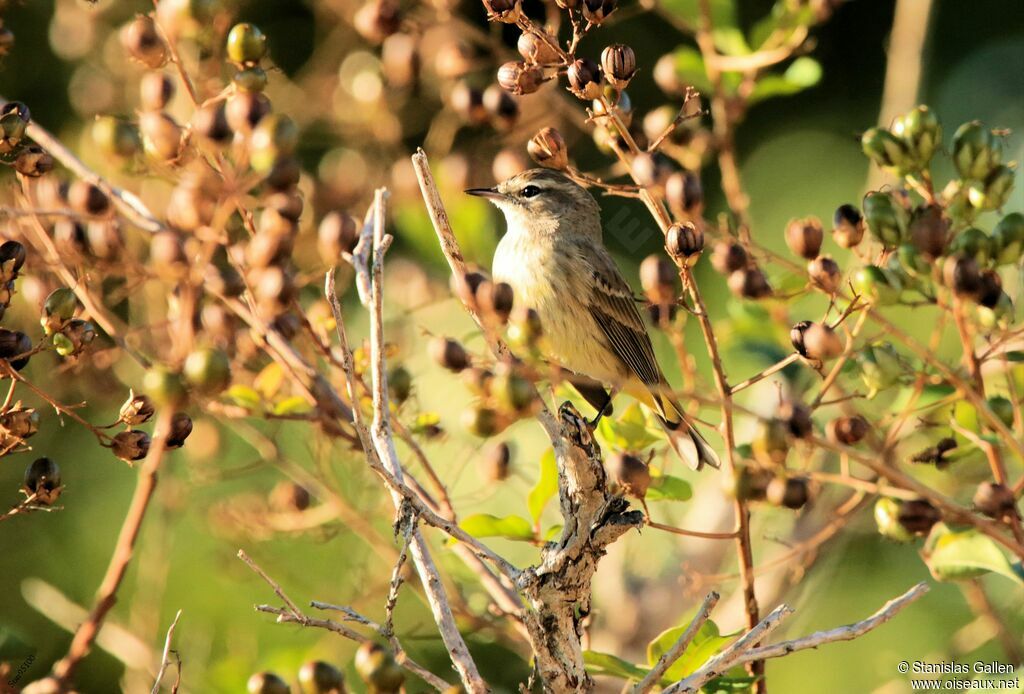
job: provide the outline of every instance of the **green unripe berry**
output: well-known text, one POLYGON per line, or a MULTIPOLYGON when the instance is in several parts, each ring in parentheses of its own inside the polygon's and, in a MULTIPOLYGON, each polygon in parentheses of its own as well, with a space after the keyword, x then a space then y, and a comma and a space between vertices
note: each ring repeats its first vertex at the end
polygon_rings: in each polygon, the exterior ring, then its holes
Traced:
POLYGON ((1001 396, 994 396, 987 399, 988 408, 1008 427, 1012 427, 1014 422, 1014 408, 1012 403, 1008 398, 1001 396))
POLYGON ((404 672, 398 665, 391 653, 379 644, 372 642, 364 642, 357 650, 354 663, 356 671, 372 690, 381 694, 392 694, 401 688, 405 679, 404 672))
POLYGON ((236 72, 232 79, 232 81, 236 88, 248 92, 262 92, 266 87, 268 80, 267 74, 265 70, 257 65, 244 68, 236 72))
POLYGON ((499 433, 504 427, 498 412, 492 408, 479 405, 466 409, 462 415, 462 422, 467 431, 473 435, 485 438, 499 433))
POLYGON ((868 398, 872 397, 878 392, 893 386, 899 382, 905 371, 903 364, 898 353, 891 343, 884 342, 876 342, 865 347, 858 353, 857 360, 860 367, 862 380, 869 389, 868 398))
POLYGON ((491 384, 491 390, 500 406, 507 411, 518 414, 528 411, 534 402, 535 391, 529 380, 513 370, 508 370, 496 374, 491 384))
POLYGON ((290 694, 290 687, 285 681, 277 675, 271 672, 260 672, 252 675, 247 682, 247 690, 249 694, 290 694))
POLYGON ((879 532, 882 536, 899 543, 905 543, 913 540, 913 536, 899 521, 899 516, 901 503, 894 499, 886 497, 880 497, 876 503, 874 509, 874 517, 879 532))
POLYGON ((49 294, 44 304, 43 311, 43 316, 40 321, 47 335, 51 335, 58 330, 73 317, 78 305, 77 297, 71 289, 66 287, 60 287, 49 294))
POLYGON ((904 142, 885 129, 877 128, 871 128, 862 135, 861 142, 862 151, 877 165, 892 170, 897 173, 902 173, 913 167, 913 160, 904 142))
POLYGON ((1013 264, 1018 262, 1024 252, 1024 214, 1014 212, 1003 217, 992 231, 992 238, 993 254, 997 264, 1013 264))
POLYGON ((880 305, 887 305, 895 303, 899 300, 902 287, 893 283, 899 281, 891 273, 887 273, 880 267, 873 265, 867 265, 857 270, 850 279, 856 293, 871 302, 880 305))
POLYGON ((773 418, 759 423, 758 431, 751 443, 752 449, 756 458, 764 465, 780 465, 784 463, 790 447, 788 427, 784 421, 773 418))
POLYGON ((1001 155, 999 146, 991 131, 983 127, 978 120, 961 125, 953 136, 953 160, 957 170, 963 179, 983 180, 1000 161, 1001 155))
POLYGON ((280 114, 271 114, 261 119, 259 123, 253 131, 250 144, 251 150, 251 164, 254 170, 263 173, 269 172, 279 160, 289 157, 294 153, 298 143, 299 132, 295 123, 290 117, 280 114))
POLYGON ((967 193, 968 200, 973 207, 982 210, 994 210, 1003 207, 1007 202, 1014 183, 1014 171, 1010 166, 996 165, 989 173, 982 182, 975 182, 968 186, 967 193))
POLYGON ((873 192, 866 195, 863 201, 864 218, 871 233, 887 248, 895 248, 900 244, 905 224, 904 219, 905 213, 895 202, 889 193, 873 192))
POLYGON ((390 370, 387 376, 387 380, 389 395, 395 402, 400 404, 405 402, 409 398, 412 388, 412 377, 409 371, 405 368, 401 366, 397 366, 390 370))
POLYGON ((927 166, 937 148, 941 146, 942 134, 942 128, 936 115, 926 106, 922 105, 915 108, 894 122, 892 128, 893 134, 903 141, 919 169, 927 166))
POLYGON ((231 382, 231 366, 229 357, 223 350, 212 348, 205 348, 196 350, 189 354, 184 363, 183 372, 187 382, 201 392, 211 394, 218 393, 226 388, 231 382))
POLYGON ((241 23, 235 25, 228 34, 227 43, 227 54, 231 61, 242 65, 256 63, 264 57, 267 50, 266 37, 258 27, 249 23, 241 23))
POLYGON ((142 140, 137 127, 131 123, 112 116, 100 116, 95 122, 91 130, 91 135, 93 140, 103 153, 124 158, 134 157, 142 148, 142 140))
POLYGON ((157 403, 167 406, 174 406, 179 404, 186 398, 186 391, 184 383, 180 374, 160 366, 156 366, 149 369, 143 377, 143 391, 150 395, 157 403))
POLYGON ((954 238, 949 247, 950 254, 960 254, 966 257, 970 257, 980 264, 986 264, 992 255, 992 240, 985 232, 975 227, 971 227, 961 232, 954 238))

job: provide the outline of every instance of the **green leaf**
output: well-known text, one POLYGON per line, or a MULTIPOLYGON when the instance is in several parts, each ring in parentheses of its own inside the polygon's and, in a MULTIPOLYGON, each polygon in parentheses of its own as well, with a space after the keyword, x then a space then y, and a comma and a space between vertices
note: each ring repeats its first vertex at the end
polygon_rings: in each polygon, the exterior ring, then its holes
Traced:
MULTIPOLYGON (((735 634, 721 635, 718 627, 712 620, 708 620, 701 627, 682 655, 666 672, 661 682, 669 683, 683 678, 694 672, 725 645, 730 642, 735 634)), ((647 653, 648 663, 653 666, 675 643, 685 630, 691 620, 686 620, 683 625, 663 631, 648 644, 647 653)))
POLYGON ((736 27, 724 27, 722 28, 716 28, 712 31, 712 35, 715 45, 721 53, 728 55, 746 55, 752 52, 742 32, 736 27))
POLYGON ((975 529, 953 531, 944 524, 939 523, 933 528, 922 550, 922 554, 929 569, 936 579, 946 581, 969 579, 989 573, 995 573, 1006 577, 1019 584, 1024 584, 1024 581, 1005 555, 992 539, 975 529))
POLYGON ((646 498, 649 501, 661 501, 665 500, 680 501, 688 501, 692 496, 692 487, 688 482, 680 478, 668 475, 652 476, 651 483, 647 491, 646 498))
POLYGON ((687 46, 681 46, 674 51, 674 63, 676 75, 682 83, 693 86, 698 90, 705 93, 710 93, 713 89, 712 85, 706 74, 706 66, 700 53, 694 48, 687 46))
POLYGON ((563 524, 555 524, 548 528, 544 535, 543 539, 547 542, 553 542, 558 540, 561 536, 563 529, 563 524))
POLYGON ((535 523, 539 522, 542 513, 548 502, 558 492, 558 475, 557 464, 553 449, 548 449, 540 460, 540 471, 538 480, 529 493, 527 500, 529 512, 535 523))
POLYGON ((225 394, 228 399, 238 406, 252 410, 259 410, 261 407, 262 399, 259 393, 254 389, 248 386, 237 384, 230 387, 225 394))
MULTIPOLYGON (((931 384, 925 385, 914 406, 920 408, 925 407, 943 399, 955 392, 955 388, 945 383, 939 384, 931 384)), ((900 389, 899 393, 891 405, 888 406, 890 411, 899 412, 907 405, 916 389, 909 386, 900 389)))
POLYGON ((280 416, 295 415, 300 415, 309 413, 312 409, 307 400, 301 396, 291 396, 276 403, 273 408, 273 413, 280 416))
POLYGON ((633 402, 618 419, 603 417, 597 428, 598 437, 610 448, 620 451, 637 451, 661 441, 662 437, 654 434, 647 426, 647 419, 639 404, 633 402))
POLYGON ((523 541, 532 541, 534 536, 531 524, 526 519, 516 515, 511 515, 500 517, 489 514, 476 514, 465 517, 459 526, 469 534, 477 538, 494 537, 501 537, 512 540, 523 541))
POLYGON ((1011 362, 1024 362, 1024 351, 1013 350, 1003 353, 1002 357, 1011 362))
POLYGON ((594 675, 603 675, 615 677, 622 679, 640 681, 647 674, 648 670, 613 655, 595 651, 585 650, 583 656, 587 671, 594 675))
MULTIPOLYGON (((734 0, 710 0, 712 25, 716 27, 735 26, 737 22, 735 5, 734 0)), ((674 14, 693 23, 697 21, 700 15, 700 0, 664 0, 662 7, 674 14)))
POLYGON ((804 56, 796 59, 782 75, 774 73, 767 74, 760 78, 751 93, 749 101, 753 103, 777 96, 793 95, 817 84, 821 80, 822 72, 820 64, 812 58, 804 56))

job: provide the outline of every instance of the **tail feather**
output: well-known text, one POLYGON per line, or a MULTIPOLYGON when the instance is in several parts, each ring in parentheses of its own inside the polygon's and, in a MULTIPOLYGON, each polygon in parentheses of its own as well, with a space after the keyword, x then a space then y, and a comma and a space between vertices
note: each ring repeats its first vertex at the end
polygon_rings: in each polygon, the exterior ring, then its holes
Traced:
POLYGON ((661 393, 652 393, 659 420, 666 433, 670 444, 681 460, 695 470, 700 471, 706 464, 716 469, 720 468, 720 460, 713 449, 694 426, 686 418, 680 405, 669 396, 661 393))

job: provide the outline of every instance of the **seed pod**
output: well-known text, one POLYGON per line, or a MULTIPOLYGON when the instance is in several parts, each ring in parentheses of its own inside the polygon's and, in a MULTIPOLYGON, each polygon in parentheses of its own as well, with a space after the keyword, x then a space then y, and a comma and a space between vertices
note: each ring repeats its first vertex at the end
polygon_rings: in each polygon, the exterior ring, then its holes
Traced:
POLYGON ((903 223, 902 214, 890 194, 879 192, 871 192, 866 195, 863 201, 864 215, 868 228, 876 238, 888 249, 894 248, 900 244, 902 237, 903 223))
POLYGON ((23 489, 29 495, 35 495, 33 501, 42 505, 49 505, 55 502, 60 495, 63 488, 61 484, 61 472, 58 465, 49 458, 41 457, 32 462, 27 468, 24 476, 23 489))
POLYGON ((645 497, 651 482, 651 475, 648 465, 638 458, 627 453, 615 453, 607 457, 606 466, 608 473, 619 487, 622 493, 641 499, 645 497))
POLYGON ((583 0, 582 7, 582 12, 583 16, 590 24, 599 25, 610 15, 614 12, 617 7, 617 0, 583 0))
POLYGON ((997 264, 1001 265, 1016 263, 1024 253, 1024 215, 1018 212, 1014 212, 1003 217, 997 224, 992 232, 992 250, 997 264))
POLYGON ((538 341, 543 334, 543 330, 539 315, 534 309, 525 307, 517 307, 511 316, 508 331, 509 341, 515 346, 524 347, 532 349, 536 347, 538 341))
POLYGON ((226 113, 226 107, 225 102, 219 101, 213 104, 209 104, 196 110, 192 120, 192 131, 197 134, 215 144, 224 144, 230 141, 232 136, 232 130, 228 124, 226 113))
POLYGON ((975 227, 971 227, 958 233, 953 239, 948 248, 950 255, 958 254, 972 258, 980 264, 986 264, 993 255, 993 243, 991 238, 983 231, 975 227))
POLYGON ((263 92, 268 83, 268 77, 266 71, 257 65, 253 65, 236 71, 232 78, 232 83, 237 90, 248 92, 263 92))
POLYGON ((481 469, 482 477, 489 482, 496 482, 505 480, 508 477, 510 469, 511 451, 508 444, 504 442, 500 442, 493 445, 488 448, 482 459, 481 469))
POLYGON ((491 383, 490 388, 498 405, 504 410, 510 413, 521 416, 530 412, 536 403, 537 393, 531 382, 514 369, 501 368, 496 373, 491 383))
POLYGON ((522 14, 521 7, 519 0, 483 0, 483 4, 489 21, 494 21, 503 23, 514 24, 518 21, 522 14))
POLYGON ((68 203, 72 210, 84 215, 99 216, 106 214, 110 209, 110 202, 108 196, 97 186, 84 180, 79 180, 72 183, 68 190, 68 203))
POLYGON ((880 128, 871 128, 862 135, 861 142, 862 151, 877 165, 899 174, 909 170, 913 167, 914 161, 903 142, 888 131, 880 128))
POLYGON ((479 288, 485 283, 490 283, 490 276, 483 271, 475 268, 467 271, 459 278, 453 274, 450 278, 450 288, 452 293, 459 297, 465 305, 475 311, 480 311, 477 301, 476 295, 479 288))
POLYGON ((113 437, 110 447, 115 456, 128 462, 140 460, 147 455, 151 444, 150 436, 144 432, 139 430, 121 431, 113 437))
POLYGON ((688 267, 695 265, 704 247, 704 233, 691 222, 672 224, 666 233, 666 249, 673 258, 683 260, 688 267))
POLYGON ((50 335, 58 330, 73 317, 78 305, 77 298, 73 291, 66 287, 61 287, 48 294, 43 307, 43 316, 40 322, 44 328, 45 334, 50 335))
POLYGON ((80 355, 96 337, 95 328, 91 322, 79 319, 72 319, 60 331, 52 336, 52 342, 57 353, 66 357, 80 355))
POLYGON ((981 271, 979 279, 979 288, 974 297, 979 305, 985 307, 992 309, 996 308, 1004 294, 1001 277, 994 269, 986 269, 981 271))
POLYGON ((763 271, 759 267, 753 266, 731 272, 729 276, 727 282, 731 291, 738 296, 749 299, 760 299, 772 295, 772 289, 763 271))
POLYGON ((557 43, 556 39, 546 34, 542 37, 533 32, 524 31, 520 36, 517 42, 517 48, 520 54, 527 63, 538 65, 546 65, 558 63, 562 58, 554 47, 557 43))
POLYGON ((908 227, 908 235, 912 243, 921 253, 930 258, 936 258, 944 252, 948 238, 950 225, 949 220, 943 217, 942 210, 938 205, 926 205, 917 208, 912 215, 908 227))
POLYGON ((789 432, 788 424, 777 418, 759 421, 757 432, 751 442, 751 447, 756 459, 764 466, 783 465, 790 449, 789 432))
POLYGON ((482 103, 487 115, 489 115, 494 127, 500 130, 510 130, 518 120, 519 110, 518 102, 506 91, 496 84, 492 84, 484 91, 482 103))
POLYGON ((301 694, 345 694, 344 674, 339 669, 330 664, 323 661, 308 661, 302 665, 298 673, 298 677, 301 694))
POLYGON ((387 375, 388 392, 391 399, 398 404, 404 403, 409 397, 411 393, 413 383, 411 374, 407 369, 399 365, 390 369, 387 375))
POLYGON ((294 153, 298 144, 299 134, 298 128, 293 120, 286 115, 278 114, 269 114, 263 118, 259 122, 253 129, 250 141, 250 164, 255 171, 262 173, 270 172, 276 163, 284 158, 291 157, 294 153))
POLYGON ((333 266, 337 264, 342 257, 342 253, 353 253, 358 242, 360 231, 360 226, 352 215, 339 211, 332 211, 325 215, 318 228, 318 247, 322 260, 329 265, 333 266))
POLYGON ((143 377, 143 389, 159 404, 172 407, 183 401, 186 396, 186 390, 180 374, 157 366, 149 369, 143 377))
POLYGON ((882 268, 872 265, 867 265, 856 270, 851 279, 852 286, 857 295, 875 304, 882 305, 889 305, 895 303, 899 300, 902 288, 897 278, 890 273, 886 273, 882 268))
POLYGON ((564 139, 559 131, 554 128, 547 127, 542 129, 528 142, 527 149, 529 154, 537 164, 543 167, 558 170, 565 170, 568 166, 568 150, 564 139))
POLYGON ((677 270, 674 264, 661 254, 651 254, 644 259, 639 270, 641 285, 649 301, 657 305, 662 305, 674 302, 676 297, 678 280, 677 270))
POLYGON ((497 72, 497 82, 502 88, 515 95, 520 96, 536 92, 545 80, 543 71, 540 67, 527 64, 521 61, 510 61, 503 64, 497 72))
POLYGON ((693 219, 702 217, 704 208, 704 194, 700 179, 695 173, 688 171, 678 171, 671 174, 665 181, 665 196, 671 210, 676 217, 693 219))
POLYGON ((795 510, 803 507, 809 501, 810 493, 808 482, 805 478, 784 478, 776 477, 769 484, 766 490, 766 499, 770 504, 795 510))
POLYGON ((166 162, 177 158, 180 152, 182 137, 182 129, 171 116, 163 112, 145 112, 140 115, 139 122, 139 128, 142 135, 145 150, 151 157, 166 162))
POLYGON ((588 59, 576 59, 568 68, 567 75, 570 91, 579 98, 585 100, 592 100, 600 98, 602 90, 603 73, 600 66, 588 59))
POLYGON ((30 357, 25 355, 32 351, 33 345, 31 338, 23 332, 0 328, 0 359, 8 361, 11 367, 18 371, 24 368, 29 361, 30 357))
MULTIPOLYGON (((283 480, 274 486, 269 495, 268 501, 270 508, 279 513, 288 513, 301 512, 310 506, 311 497, 308 490, 300 485, 288 480, 283 480)), ((299 675, 301 683, 306 667, 312 663, 306 663, 301 669, 299 675)), ((314 689, 308 691, 319 691, 314 689)))
POLYGON ((295 297, 297 291, 294 280, 291 274, 279 266, 270 266, 256 271, 252 280, 253 290, 257 303, 263 311, 269 314, 277 314, 285 311, 295 297))
POLYGON ((470 357, 460 343, 453 339, 437 336, 431 340, 428 346, 428 351, 432 359, 441 366, 453 372, 459 372, 467 368, 471 362, 470 357))
POLYGON ((399 3, 394 0, 370 0, 355 13, 353 25, 363 38, 374 44, 379 44, 389 36, 399 31, 401 27, 401 17, 399 3))
POLYGON ((193 421, 185 412, 176 412, 172 417, 165 444, 167 449, 174 449, 182 447, 193 430, 193 421))
POLYGON ((507 421, 493 408, 478 404, 463 411, 461 421, 464 428, 472 435, 485 438, 495 435, 505 428, 507 421))
POLYGON ((843 204, 836 209, 833 219, 833 237, 837 244, 844 248, 852 248, 858 245, 864 237, 865 226, 863 217, 855 205, 843 204))
POLYGON ((0 280, 6 283, 16 278, 24 263, 27 257, 27 253, 25 247, 20 242, 14 241, 5 241, 0 246, 0 280))
POLYGON ((902 501, 897 518, 900 525, 911 534, 920 536, 928 533, 931 529, 941 518, 940 512, 929 501, 922 499, 902 501))
POLYGON ((133 58, 151 69, 159 68, 166 62, 168 55, 167 47, 157 31, 154 23, 151 17, 139 14, 135 19, 124 26, 120 32, 120 39, 123 47, 133 58))
POLYGON ((946 258, 942 266, 942 280, 944 285, 949 288, 958 296, 964 298, 970 298, 977 295, 981 288, 981 275, 977 262, 972 258, 959 255, 951 255, 946 258))
POLYGON ((135 394, 134 391, 130 391, 129 397, 121 407, 119 414, 119 421, 131 427, 144 423, 150 420, 155 413, 155 407, 151 399, 146 394, 135 394))
POLYGON ((98 147, 106 154, 122 158, 130 158, 135 156, 142 148, 143 143, 138 129, 134 124, 112 116, 102 116, 97 118, 91 129, 91 137, 98 147))
POLYGON ((741 244, 733 242, 721 241, 716 243, 711 256, 711 264, 718 272, 724 275, 728 275, 732 273, 745 268, 748 262, 748 255, 741 244))
POLYGON ((988 481, 984 481, 979 485, 973 498, 973 504, 980 512, 990 517, 1000 520, 1010 517, 1020 517, 1016 505, 1016 499, 1014 493, 1007 486, 988 481))
POLYGON ((450 105, 455 112, 466 122, 473 125, 484 125, 488 119, 488 114, 483 103, 483 92, 471 86, 463 80, 454 85, 448 99, 450 105))
POLYGON ((183 375, 188 383, 201 392, 209 394, 216 394, 225 389, 231 383, 231 365, 230 360, 224 351, 214 348, 200 348, 192 352, 187 356, 183 366, 183 375))
POLYGON ((620 44, 614 44, 606 47, 602 52, 601 59, 604 72, 610 84, 618 90, 625 89, 636 72, 636 58, 633 49, 626 45, 620 44))
POLYGON ((55 163, 53 157, 47 152, 37 145, 29 145, 20 151, 15 161, 14 166, 17 172, 23 176, 33 178, 40 177, 52 171, 55 163))
POLYGON ((227 99, 225 110, 225 119, 230 129, 235 132, 248 133, 256 126, 261 119, 271 111, 271 105, 269 100, 263 93, 239 91, 227 99))
POLYGON ((33 408, 15 407, 5 412, 0 414, 0 423, 7 435, 21 439, 30 438, 38 432, 40 417, 38 411, 33 408))
POLYGON ((808 263, 808 274, 814 285, 826 293, 834 295, 839 291, 842 281, 842 273, 838 264, 830 256, 826 255, 815 258, 808 263))
POLYGON ((267 38, 258 27, 248 23, 240 23, 231 28, 227 38, 226 51, 229 59, 237 64, 242 65, 257 63, 265 56, 267 48, 267 38))
POLYGON ((734 477, 732 481, 726 481, 726 493, 737 499, 745 501, 761 501, 765 499, 768 485, 774 478, 772 471, 759 465, 739 464, 734 477))
POLYGON ((984 127, 978 120, 961 125, 954 134, 952 146, 952 159, 962 179, 984 180, 995 166, 999 164, 1001 159, 1001 149, 991 131, 984 127))
POLYGON ((790 334, 791 342, 798 353, 805 358, 817 361, 826 361, 839 356, 843 351, 843 345, 833 328, 825 324, 808 321, 802 321, 793 326, 790 334))
POLYGON ((913 539, 913 535, 906 530, 899 522, 898 518, 902 502, 886 497, 880 497, 874 506, 874 517, 880 534, 887 539, 902 543, 909 542, 913 539))
POLYGON ((918 168, 927 166, 936 150, 942 145, 942 128, 936 115, 927 106, 921 105, 894 121, 892 131, 895 136, 902 140, 918 168))
POLYGON ((509 284, 502 282, 493 283, 489 281, 485 281, 479 284, 474 294, 475 304, 478 310, 486 317, 492 318, 501 324, 507 323, 511 314, 514 303, 514 293, 512 288, 509 284))
POLYGON ((967 192, 968 200, 973 208, 984 210, 996 210, 1002 208, 1007 202, 1015 180, 1013 164, 1009 166, 998 165, 993 168, 983 181, 970 183, 967 192))
POLYGON ((247 682, 247 688, 248 694, 290 694, 290 687, 284 680, 274 673, 270 672, 259 672, 252 675, 247 682))
POLYGON ((140 106, 143 110, 152 111, 159 111, 165 109, 174 96, 175 90, 175 83, 168 74, 154 71, 144 74, 140 82, 140 106))
POLYGON ((805 405, 799 402, 791 401, 785 401, 780 407, 778 411, 778 418, 786 424, 790 435, 795 438, 802 439, 808 438, 813 432, 813 423, 811 410, 805 405))
POLYGON ((403 684, 405 679, 404 671, 398 666, 390 652, 380 645, 374 642, 367 641, 360 645, 355 655, 354 666, 360 677, 369 685, 372 690, 381 694, 394 694, 399 691, 403 684))
POLYGON ((792 252, 810 261, 818 256, 823 240, 823 228, 820 220, 814 216, 809 218, 791 220, 787 225, 785 232, 785 239, 787 244, 792 252))

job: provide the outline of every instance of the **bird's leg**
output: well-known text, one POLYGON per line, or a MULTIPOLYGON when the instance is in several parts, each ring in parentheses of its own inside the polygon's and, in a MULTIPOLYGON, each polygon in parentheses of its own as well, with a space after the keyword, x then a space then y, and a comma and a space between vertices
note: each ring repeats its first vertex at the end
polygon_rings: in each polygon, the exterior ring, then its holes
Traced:
POLYGON ((603 415, 612 413, 612 400, 617 390, 613 387, 611 392, 607 391, 601 383, 591 378, 570 372, 563 371, 565 378, 574 388, 598 413, 592 421, 588 421, 588 425, 592 428, 596 427, 603 415))
POLYGON ((615 387, 606 392, 602 390, 606 399, 603 405, 599 407, 596 415, 592 421, 588 422, 588 424, 592 429, 597 427, 600 421, 605 414, 611 414, 612 410, 612 401, 616 394, 617 390, 615 387))

